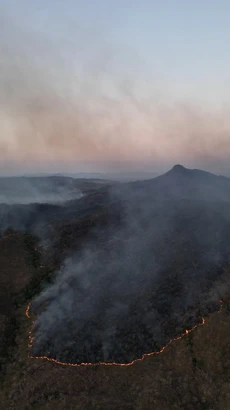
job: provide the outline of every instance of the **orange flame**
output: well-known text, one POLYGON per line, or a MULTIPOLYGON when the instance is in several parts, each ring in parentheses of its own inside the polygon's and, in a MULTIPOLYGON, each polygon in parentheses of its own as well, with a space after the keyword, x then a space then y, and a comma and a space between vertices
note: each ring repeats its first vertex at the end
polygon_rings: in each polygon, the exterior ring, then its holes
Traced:
MULTIPOLYGON (((206 320, 207 319, 203 318, 202 319, 201 323, 198 324, 193 327, 189 330, 185 330, 185 332, 179 336, 173 339, 172 339, 164 346, 158 351, 156 351, 144 354, 141 358, 138 358, 129 363, 104 362, 94 363, 83 363, 77 364, 65 362, 63 362, 56 360, 56 359, 45 356, 33 356, 29 354, 28 357, 32 359, 41 359, 50 361, 59 365, 75 367, 86 366, 97 366, 101 365, 108 366, 114 366, 127 367, 132 365, 136 363, 137 362, 141 361, 147 357, 160 354, 161 353, 163 353, 166 348, 175 341, 180 340, 187 335, 192 332, 196 328, 205 324, 206 320)), ((32 337, 32 331, 34 323, 34 321, 33 320, 31 330, 29 333, 29 340, 28 347, 29 349, 33 346, 34 337, 32 337)), ((31 303, 30 302, 26 309, 26 314, 27 318, 31 319, 30 312, 29 314, 30 310, 31 303)), ((220 302, 220 307, 218 311, 219 314, 221 312, 223 308, 223 303, 221 299, 220 302)))
MULTIPOLYGON (((207 319, 203 318, 201 322, 193 327, 189 330, 187 330, 179 336, 171 340, 164 346, 158 351, 151 352, 149 353, 143 354, 141 358, 138 358, 129 363, 104 362, 94 363, 82 363, 78 364, 62 362, 55 359, 44 356, 33 356, 29 354, 28 357, 32 359, 40 359, 47 360, 54 363, 65 366, 77 367, 84 366, 97 366, 101 365, 110 366, 116 366, 127 367, 145 359, 147 357, 163 353, 166 348, 175 341, 180 340, 198 327, 204 325, 207 319)), ((28 337, 29 337, 28 348, 31 349, 33 345, 34 338, 32 334, 34 323, 32 320, 32 325, 28 337)), ((25 314, 28 319, 31 319, 30 313, 31 301, 26 308, 25 314)), ((14 233, 0 238, 0 240, 8 239, 7 238, 18 235, 18 233, 14 233)), ((220 300, 220 307, 218 313, 222 312, 223 306, 223 302, 224 301, 220 300)), ((41 264, 40 269, 45 268, 41 264)))

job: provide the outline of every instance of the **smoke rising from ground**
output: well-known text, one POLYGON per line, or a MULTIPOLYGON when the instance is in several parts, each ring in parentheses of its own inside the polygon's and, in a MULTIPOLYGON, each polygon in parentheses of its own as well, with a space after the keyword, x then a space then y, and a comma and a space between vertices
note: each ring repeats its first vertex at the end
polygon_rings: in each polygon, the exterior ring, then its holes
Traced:
POLYGON ((60 180, 57 178, 50 178, 0 178, 0 204, 9 204, 7 205, 20 204, 42 203, 51 204, 59 204, 74 199, 78 199, 82 197, 82 194, 80 190, 76 188, 73 179, 64 178, 60 180))
MULTIPOLYGON (((94 361, 111 359, 110 348, 114 349, 116 343, 119 354, 123 348, 119 343, 117 337, 118 328, 126 321, 131 323, 132 309, 136 309, 137 298, 151 286, 158 271, 157 263, 151 257, 151 264, 147 266, 150 261, 147 255, 151 252, 149 248, 148 233, 139 231, 139 237, 134 233, 136 229, 135 224, 127 230, 130 231, 113 232, 105 249, 101 245, 89 247, 81 256, 77 255, 67 259, 64 264, 53 285, 42 293, 35 302, 33 307, 37 309, 47 304, 47 309, 38 316, 35 324, 36 344, 34 349, 35 353, 48 344, 50 355, 54 357, 63 356, 63 348, 68 349, 68 345, 76 361, 94 361), (72 346, 75 339, 77 346, 72 346)), ((149 330, 156 333, 159 328, 150 321, 156 316, 156 322, 160 321, 153 309, 144 319, 149 330)), ((134 314, 144 315, 143 308, 145 307, 138 304, 139 311, 134 314)), ((116 352, 112 352, 115 357, 116 352)))
POLYGON ((36 315, 34 331, 35 338, 31 354, 44 355, 66 362, 76 363, 105 361, 127 363, 147 353, 158 349, 172 337, 178 336, 186 327, 190 327, 200 321, 203 315, 217 308, 221 290, 223 293, 226 286, 220 282, 224 264, 228 262, 230 238, 230 215, 226 202, 204 201, 202 195, 192 199, 194 187, 190 180, 191 199, 183 197, 183 183, 179 198, 176 187, 178 181, 173 172, 176 195, 164 199, 164 182, 154 190, 154 181, 149 182, 147 189, 142 188, 142 193, 134 188, 125 187, 123 194, 117 187, 113 199, 120 195, 120 199, 125 200, 123 223, 119 226, 110 225, 103 231, 95 232, 94 242, 84 242, 83 250, 74 253, 71 257, 67 257, 52 284, 41 293, 32 305, 32 310, 36 315))
POLYGON ((31 178, 23 177, 10 177, 6 178, 0 178, 0 232, 3 233, 6 229, 11 228, 17 231, 29 231, 34 233, 44 240, 48 233, 47 225, 51 219, 71 218, 75 211, 76 203, 84 196, 79 187, 78 181, 72 178, 64 177, 35 177, 31 178), (67 205, 73 202, 72 213, 67 205))

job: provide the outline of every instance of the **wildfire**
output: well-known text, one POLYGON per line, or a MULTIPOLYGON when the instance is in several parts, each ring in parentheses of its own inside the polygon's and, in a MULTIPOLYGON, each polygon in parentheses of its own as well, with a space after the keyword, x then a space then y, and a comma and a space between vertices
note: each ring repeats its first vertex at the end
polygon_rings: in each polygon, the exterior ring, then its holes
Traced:
MULTIPOLYGON (((175 341, 180 340, 187 335, 200 326, 203 326, 207 320, 203 317, 201 323, 197 324, 189 330, 185 330, 185 332, 179 336, 171 340, 164 346, 158 351, 156 351, 144 354, 141 358, 138 358, 129 363, 104 362, 94 363, 83 363, 77 364, 59 361, 53 358, 45 356, 33 356, 29 354, 29 358, 34 359, 41 359, 50 361, 59 365, 75 367, 86 366, 97 366, 101 365, 108 366, 114 366, 127 367, 145 359, 145 358, 150 356, 157 355, 164 352, 165 349, 175 341)), ((30 349, 33 344, 34 337, 32 337, 32 333, 34 322, 33 320, 31 330, 29 333, 29 339, 28 348, 30 349)), ((30 302, 26 309, 26 317, 31 319, 30 312, 31 303, 30 302)), ((222 312, 223 304, 222 299, 220 301, 220 307, 218 313, 222 312)))
MULTIPOLYGON (((175 341, 180 340, 187 335, 200 326, 202 326, 206 323, 206 319, 202 318, 202 322, 192 327, 191 329, 187 330, 179 336, 170 340, 169 342, 158 351, 143 354, 141 358, 138 358, 129 363, 104 362, 94 363, 82 363, 78 364, 63 362, 57 360, 46 356, 33 356, 29 354, 28 357, 32 359, 41 359, 50 361, 59 365, 75 367, 86 366, 97 366, 101 365, 108 366, 114 366, 127 367, 145 359, 145 358, 150 356, 157 355, 164 352, 165 349, 175 341)), ((33 319, 31 329, 28 336, 29 340, 28 344, 28 348, 31 349, 33 345, 34 338, 32 335, 34 325, 34 321, 33 319)), ((31 301, 26 308, 25 314, 28 319, 31 319, 32 317, 30 314, 31 301)), ((10 237, 19 235, 18 233, 14 233, 3 237, 0 240, 4 240, 10 237)), ((224 301, 220 300, 220 307, 218 313, 222 312, 223 306, 223 302, 224 301)), ((42 269, 45 267, 41 264, 40 267, 42 269)), ((37 250, 37 248, 34 249, 37 250)))

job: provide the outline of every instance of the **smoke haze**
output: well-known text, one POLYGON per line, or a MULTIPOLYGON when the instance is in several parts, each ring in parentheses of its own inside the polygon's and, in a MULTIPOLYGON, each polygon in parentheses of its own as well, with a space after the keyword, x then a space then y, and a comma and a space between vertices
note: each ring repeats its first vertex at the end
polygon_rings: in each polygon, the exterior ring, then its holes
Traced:
MULTIPOLYGON (((126 363, 165 345, 169 338, 178 336, 184 329, 197 323, 205 313, 217 308, 220 296, 226 289, 225 284, 221 282, 224 265, 228 261, 229 243, 230 214, 228 209, 229 193, 227 199, 226 193, 230 186, 230 181, 225 178, 221 179, 222 186, 215 182, 217 177, 198 171, 191 171, 175 167, 169 174, 152 181, 119 187, 112 191, 112 201, 119 200, 122 205, 120 211, 122 223, 109 223, 107 227, 93 231, 93 240, 86 241, 82 239, 83 247, 77 251, 72 250, 72 256, 67 256, 60 271, 56 275, 52 284, 41 293, 32 304, 32 311, 36 314, 32 354, 51 357, 64 362, 77 363, 86 362, 95 363, 104 361, 126 363), (200 190, 200 182, 212 185, 213 190, 200 190), (221 188, 224 196, 219 197, 221 188), (171 193, 167 188, 168 183, 171 188, 171 193)), ((75 226, 77 232, 81 227, 75 226)))
POLYGON ((10 205, 17 204, 32 204, 36 203, 57 204, 65 202, 69 200, 81 198, 83 196, 80 190, 74 186, 74 180, 70 179, 47 178, 15 178, 4 178, 0 179, 0 204, 6 204, 10 205))
MULTIPOLYGON (((229 107, 220 100, 214 104, 173 92, 173 85, 149 65, 134 48, 118 43, 110 36, 107 26, 100 28, 96 26, 90 31, 80 25, 76 31, 73 24, 59 36, 55 30, 48 32, 39 30, 26 23, 24 18, 15 16, 5 7, 1 18, 0 31, 0 115, 2 127, 0 139, 0 174, 13 174, 29 172, 80 171, 109 171, 119 170, 164 171, 175 163, 182 162, 186 165, 206 168, 218 173, 228 173, 228 158, 230 153, 229 134, 230 128, 229 107), (108 35, 106 41, 104 29, 108 35)), ((68 18, 63 16, 63 24, 68 26, 68 18)))

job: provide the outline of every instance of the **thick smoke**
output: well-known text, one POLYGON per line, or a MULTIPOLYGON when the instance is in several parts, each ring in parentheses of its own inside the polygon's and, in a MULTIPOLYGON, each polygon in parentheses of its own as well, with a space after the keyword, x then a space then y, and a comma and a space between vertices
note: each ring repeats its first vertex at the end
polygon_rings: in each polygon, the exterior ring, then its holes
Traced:
MULTIPOLYGON (((112 358, 116 360, 121 360, 122 342, 122 333, 120 343, 117 335, 118 331, 123 332, 125 328, 125 321, 130 326, 133 320, 132 326, 138 326, 138 317, 143 316, 151 337, 149 346, 150 350, 154 334, 159 328, 159 318, 153 310, 145 316, 144 311, 146 307, 144 301, 138 304, 138 295, 145 294, 154 282, 159 268, 155 259, 154 255, 149 259, 152 250, 148 248, 151 243, 148 232, 140 231, 137 237, 136 227, 132 226, 126 231, 113 232, 105 248, 98 246, 89 247, 82 255, 77 255, 65 260, 63 267, 57 276, 54 284, 43 293, 35 302, 33 306, 37 310, 47 304, 47 309, 39 315, 35 325, 36 343, 33 352, 39 352, 47 345, 51 356, 61 358, 63 354, 63 348, 68 350, 67 346, 70 347, 70 357, 66 356, 66 360, 91 361, 108 360, 112 358), (138 315, 135 319, 132 315, 138 315), (156 323, 151 322, 155 318, 156 323), (75 341, 75 347, 71 345, 75 341)), ((160 228, 162 233, 164 228, 155 225, 155 236, 160 228)), ((128 360, 124 355, 123 360, 128 360)), ((140 332, 140 337, 144 336, 140 332)))
MULTIPOLYGON (((145 353, 158 349, 170 339, 201 320, 202 315, 218 308, 221 291, 226 287, 221 282, 224 264, 228 262, 228 257, 230 246, 230 214, 225 202, 219 201, 211 202, 211 196, 205 200, 201 197, 192 198, 194 186, 190 181, 191 198, 183 197, 182 184, 179 199, 176 185, 178 170, 172 172, 174 178, 174 196, 165 197, 165 188, 167 177, 158 187, 158 180, 147 182, 148 186, 143 190, 143 183, 124 186, 124 192, 117 187, 113 197, 122 199, 124 216, 123 223, 119 226, 95 233, 94 242, 85 243, 83 250, 66 259, 61 269, 57 274, 52 285, 43 291, 39 297, 32 303, 32 309, 36 316, 34 331, 35 341, 31 352, 36 355, 44 355, 72 363, 108 361, 122 363, 129 362, 145 353)), ((205 177, 201 172, 197 181, 205 177)))

